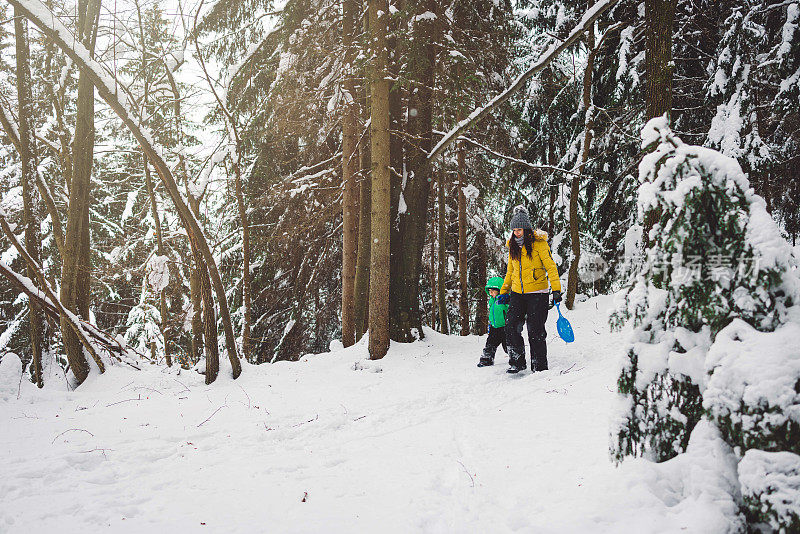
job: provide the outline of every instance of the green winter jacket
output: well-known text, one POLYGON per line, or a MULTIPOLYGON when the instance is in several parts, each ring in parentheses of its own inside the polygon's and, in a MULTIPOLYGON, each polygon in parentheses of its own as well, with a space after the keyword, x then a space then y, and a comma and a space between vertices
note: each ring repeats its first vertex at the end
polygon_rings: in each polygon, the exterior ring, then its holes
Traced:
MULTIPOLYGON (((506 323, 506 317, 508 309, 508 304, 496 304, 496 297, 491 297, 489 303, 489 322, 492 327, 497 328, 503 328, 506 323)), ((489 289, 500 289, 502 286, 504 281, 502 277, 493 277, 488 280, 485 288, 486 294, 490 296, 489 289)))
POLYGON ((506 317, 508 309, 508 304, 496 304, 496 297, 491 297, 489 303, 489 322, 492 327, 497 328, 503 328, 506 324, 506 317))

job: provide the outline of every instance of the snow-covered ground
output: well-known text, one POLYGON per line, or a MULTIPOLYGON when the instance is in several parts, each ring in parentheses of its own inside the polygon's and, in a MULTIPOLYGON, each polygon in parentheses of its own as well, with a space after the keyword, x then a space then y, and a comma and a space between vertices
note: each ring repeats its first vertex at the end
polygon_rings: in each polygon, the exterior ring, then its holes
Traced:
POLYGON ((569 315, 577 340, 568 346, 556 335, 554 312, 548 320, 550 372, 508 376, 501 348, 495 367, 476 368, 484 338, 445 336, 428 330, 426 340, 408 345, 394 344, 385 360, 368 361, 365 340, 353 347, 303 358, 300 362, 248 366, 235 382, 224 369, 216 383, 207 387, 198 373, 152 368, 139 372, 116 365, 102 376, 94 375, 77 391, 42 390, 19 380, 19 371, 4 360, 0 368, 0 532, 482 532, 723 532, 723 524, 712 499, 700 491, 696 500, 678 502, 686 490, 682 476, 663 479, 648 462, 636 460, 616 469, 608 458, 609 418, 615 401, 615 381, 624 334, 609 334, 606 317, 613 297, 599 297, 579 304, 569 315))

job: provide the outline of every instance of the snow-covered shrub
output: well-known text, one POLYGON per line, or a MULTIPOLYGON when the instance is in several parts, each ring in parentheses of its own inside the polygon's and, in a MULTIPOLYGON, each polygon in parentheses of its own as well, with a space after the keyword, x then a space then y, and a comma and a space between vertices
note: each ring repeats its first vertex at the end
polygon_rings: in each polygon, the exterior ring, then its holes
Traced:
POLYGON ((762 523, 774 532, 788 533, 800 531, 800 456, 787 452, 766 452, 754 449, 747 452, 739 463, 738 470, 744 501, 746 506, 745 513, 749 523, 754 524, 762 523))
MULTIPOLYGON (((706 358, 706 367, 709 377, 703 396, 704 407, 720 429, 727 441, 742 451, 749 449, 761 449, 767 451, 789 451, 800 455, 800 345, 800 316, 783 325, 772 332, 759 332, 743 321, 737 319, 719 333, 706 358)), ((800 307, 793 310, 800 315, 800 307)))
POLYGON ((737 161, 710 149, 685 144, 670 131, 664 118, 652 119, 643 130, 643 148, 651 150, 640 163, 639 219, 653 221, 648 247, 622 296, 622 302, 610 320, 616 329, 630 322, 635 328, 618 383, 620 393, 627 398, 627 415, 621 419, 611 451, 618 460, 628 455, 644 455, 661 462, 685 450, 692 429, 703 414, 701 388, 705 385, 706 367, 705 356, 716 335, 736 317, 759 330, 772 331, 784 320, 797 292, 796 284, 787 286, 785 274, 791 269, 791 256, 761 198, 754 194, 737 161))
POLYGON ((151 342, 156 342, 156 353, 163 354, 164 346, 160 328, 161 317, 159 310, 149 303, 142 301, 138 305, 133 307, 129 312, 127 320, 127 329, 124 336, 125 343, 144 354, 150 354, 151 348, 151 342))

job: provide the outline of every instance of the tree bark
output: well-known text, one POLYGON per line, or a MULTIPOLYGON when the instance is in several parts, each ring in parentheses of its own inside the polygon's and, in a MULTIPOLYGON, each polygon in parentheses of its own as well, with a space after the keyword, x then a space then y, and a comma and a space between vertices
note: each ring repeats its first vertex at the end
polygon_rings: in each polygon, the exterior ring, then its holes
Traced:
POLYGON ((446 304, 446 249, 445 245, 446 217, 445 194, 445 172, 443 169, 439 174, 438 201, 439 206, 438 223, 438 287, 439 315, 440 328, 442 333, 449 334, 449 323, 446 304))
MULTIPOLYGON (((19 125, 19 148, 21 163, 21 180, 23 204, 23 218, 25 246, 34 261, 40 263, 40 242, 37 203, 33 193, 33 188, 36 181, 37 168, 35 148, 31 124, 32 112, 32 98, 30 82, 29 48, 27 33, 27 21, 15 10, 14 24, 16 37, 16 64, 19 125)), ((43 388, 42 366, 43 336, 44 328, 43 315, 38 305, 33 299, 29 299, 29 317, 31 348, 32 380, 39 388, 43 388)), ((33 268, 28 266, 28 278, 35 279, 33 268)))
MULTIPOLYGON (((79 77, 75 133, 73 141, 72 158, 73 163, 64 248, 64 254, 62 258, 61 301, 69 311, 87 319, 90 294, 90 243, 89 210, 94 141, 94 84, 88 72, 81 70, 79 77)), ((65 351, 72 371, 79 385, 88 377, 89 368, 80 341, 69 322, 62 317, 61 327, 65 351)), ((93 54, 97 20, 100 9, 100 0, 80 0, 78 7, 79 40, 89 53, 93 54)))
POLYGON ((368 134, 360 146, 360 153, 361 167, 359 181, 360 190, 358 240, 356 268, 354 287, 354 309, 355 337, 358 342, 368 329, 371 236, 371 171, 370 140, 368 134))
POLYGON ((342 40, 344 51, 344 70, 343 91, 345 103, 342 113, 342 170, 343 190, 342 213, 343 220, 342 269, 342 342, 345 348, 355 343, 355 304, 354 299, 357 256, 357 249, 359 214, 357 210, 359 192, 357 181, 357 175, 359 168, 358 139, 358 108, 356 104, 355 64, 356 58, 356 49, 354 41, 355 31, 358 14, 358 2, 354 0, 342 0, 343 16, 343 25, 342 40))
POLYGON ((435 255, 436 251, 436 223, 435 210, 430 225, 429 244, 430 242, 430 261, 429 266, 431 297, 430 326, 433 330, 437 328, 437 288, 435 255))
MULTIPOLYGON (((438 19, 430 17, 420 17, 414 24, 412 38, 408 42, 406 62, 409 66, 408 119, 404 126, 407 134, 402 148, 405 160, 402 182, 396 195, 392 197, 393 206, 399 205, 402 197, 402 209, 398 209, 396 230, 392 236, 392 247, 391 306, 391 338, 396 341, 409 342, 415 339, 414 330, 422 337, 422 314, 420 310, 420 281, 423 262, 422 256, 427 225, 431 178, 431 168, 426 157, 432 146, 433 122, 433 93, 436 52, 438 19)), ((423 0, 408 8, 418 15, 428 12, 436 14, 438 3, 431 0, 423 0)))
MULTIPOLYGON (((476 317, 474 331, 475 335, 485 335, 488 330, 488 323, 487 296, 484 288, 482 286, 477 293, 476 312, 476 317)), ((477 257, 477 268, 479 281, 483 284, 487 281, 487 265, 488 259, 486 245, 486 236, 483 231, 479 231, 476 235, 475 246, 475 254, 477 257)))
POLYGON ((370 83, 371 115, 371 123, 370 127, 372 164, 371 233, 372 237, 371 252, 369 316, 369 351, 371 359, 379 359, 385 356, 389 347, 389 302, 390 242, 390 170, 389 95, 390 81, 387 76, 387 32, 389 16, 388 0, 369 0, 369 14, 372 39, 370 83))
POLYGON ((569 272, 565 304, 568 309, 573 309, 578 286, 578 268, 581 254, 580 245, 580 223, 578 211, 578 204, 580 192, 580 178, 584 172, 591 148, 592 138, 592 129, 594 121, 594 107, 592 101, 592 81, 594 60, 596 53, 594 34, 594 25, 591 25, 587 33, 586 41, 588 51, 587 62, 584 74, 582 104, 585 110, 584 138, 581 153, 581 161, 578 175, 572 177, 569 211, 570 215, 570 234, 573 257, 569 272))
POLYGON ((250 252, 249 225, 242 181, 240 161, 241 157, 238 156, 240 148, 237 134, 236 138, 237 150, 237 160, 233 162, 235 179, 235 191, 240 221, 242 228, 242 253, 243 257, 242 274, 242 295, 244 314, 242 328, 242 348, 243 356, 246 361, 251 361, 251 300, 250 252))
POLYGON ((671 113, 672 97, 672 39, 674 19, 677 0, 645 0, 646 40, 646 47, 645 56, 647 84, 646 89, 647 103, 646 120, 652 118, 671 113))
MULTIPOLYGON (((666 114, 669 121, 671 113, 672 99, 672 42, 674 18, 677 0, 645 0, 646 40, 645 61, 647 82, 646 89, 646 120, 666 114)), ((643 243, 646 249, 650 243, 649 233, 660 217, 661 210, 657 208, 649 211, 645 216, 643 223, 643 243)))
POLYGON ((466 215, 466 199, 463 189, 465 185, 465 152, 462 145, 458 150, 457 156, 458 170, 458 183, 457 187, 458 201, 459 254, 459 267, 460 303, 459 310, 461 322, 461 330, 460 334, 463 336, 469 335, 469 329, 470 319, 469 314, 467 250, 466 215))

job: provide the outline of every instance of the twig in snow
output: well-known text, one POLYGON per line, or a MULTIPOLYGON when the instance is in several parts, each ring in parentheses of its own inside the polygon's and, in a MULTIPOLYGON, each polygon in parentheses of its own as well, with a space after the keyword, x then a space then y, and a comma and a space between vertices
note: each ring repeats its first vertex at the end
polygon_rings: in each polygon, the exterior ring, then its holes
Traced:
POLYGON ((78 431, 85 432, 89 434, 94 438, 94 434, 93 434, 87 430, 78 428, 72 428, 62 432, 55 437, 53 439, 51 443, 52 444, 54 444, 57 439, 64 434, 71 431, 78 431))
POLYGON ((456 461, 462 466, 462 467, 464 471, 469 477, 471 481, 471 487, 475 487, 474 477, 471 475, 463 463, 459 460, 456 461))
POLYGON ((93 449, 84 451, 77 451, 80 453, 89 453, 93 452, 98 451, 102 452, 103 456, 107 459, 107 457, 105 453, 105 451, 113 451, 113 449, 105 448, 97 448, 93 449))
POLYGON ((304 424, 310 423, 315 421, 318 420, 318 413, 314 418, 307 421, 301 422, 292 426, 292 427, 296 427, 300 426, 304 424))
POLYGON ((130 401, 138 401, 142 400, 141 398, 141 394, 138 394, 138 398, 125 399, 120 401, 116 402, 106 405, 106 407, 109 407, 118 404, 130 401))
POLYGON ((568 373, 575 367, 576 363, 574 363, 569 367, 560 371, 560 374, 566 374, 568 373))
MULTIPOLYGON (((187 392, 191 392, 191 390, 184 384, 180 381, 176 379, 173 378, 173 380, 180 384, 182 386, 183 386, 185 391, 187 392)), ((179 394, 183 392, 184 391, 181 391, 177 393, 179 394)))
POLYGON ((207 417, 204 421, 197 425, 198 428, 204 424, 208 421, 219 411, 223 408, 225 407, 225 405, 221 405, 223 406, 219 406, 208 418, 207 417))
POLYGON ((248 400, 248 409, 250 409, 252 404, 250 396, 249 396, 241 385, 237 384, 237 385, 242 391, 244 393, 248 400))

